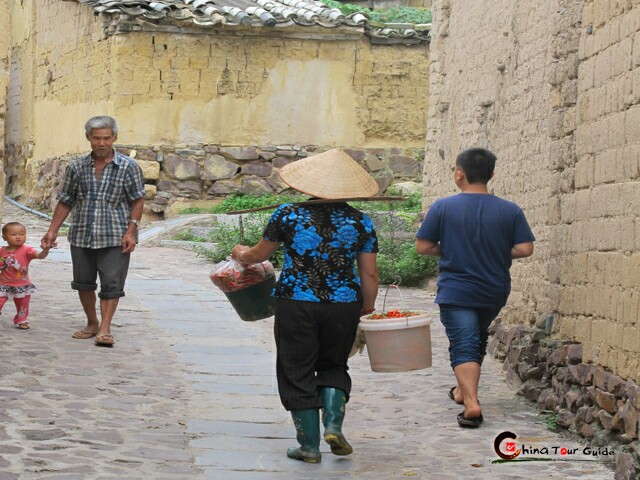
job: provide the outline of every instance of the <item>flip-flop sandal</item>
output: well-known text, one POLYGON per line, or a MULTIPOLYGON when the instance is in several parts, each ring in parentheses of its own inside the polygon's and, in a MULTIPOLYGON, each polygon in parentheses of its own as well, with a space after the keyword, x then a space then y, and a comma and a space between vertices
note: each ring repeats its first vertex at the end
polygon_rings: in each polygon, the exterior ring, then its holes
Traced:
POLYGON ((458 425, 464 428, 477 428, 483 423, 483 418, 482 413, 479 417, 468 418, 464 416, 464 412, 461 412, 457 417, 458 425))
POLYGON ((86 339, 94 337, 97 333, 87 332, 82 330, 78 330, 72 334, 72 338, 79 339, 86 339))
POLYGON ((452 387, 451 388, 448 392, 448 396, 450 399, 455 401, 454 393, 455 387, 456 386, 452 387))
POLYGON ((27 322, 21 322, 23 323, 16 324, 15 327, 22 330, 30 329, 30 324, 27 322))
POLYGON ((113 346, 115 342, 113 336, 109 334, 103 334, 101 335, 97 335, 95 340, 95 344, 99 346, 113 346))
POLYGON ((448 393, 448 397, 455 402, 454 391, 456 388, 456 386, 453 387, 452 386, 448 393))
POLYGON ((457 387, 458 386, 453 386, 455 387, 451 387, 451 388, 448 392, 448 397, 452 400, 458 404, 462 405, 463 403, 464 402, 459 402, 455 400, 454 391, 457 387))

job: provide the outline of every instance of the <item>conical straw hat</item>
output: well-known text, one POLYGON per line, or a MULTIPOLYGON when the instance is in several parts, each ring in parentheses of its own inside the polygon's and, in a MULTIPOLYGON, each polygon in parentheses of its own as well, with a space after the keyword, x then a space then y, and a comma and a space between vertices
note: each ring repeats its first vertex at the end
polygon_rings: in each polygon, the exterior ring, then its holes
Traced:
POLYGON ((282 168, 280 175, 283 181, 293 188, 306 194, 323 199, 334 199, 368 197, 376 195, 379 190, 379 186, 370 174, 346 153, 339 149, 333 149, 328 151, 299 160, 289 164, 282 168))

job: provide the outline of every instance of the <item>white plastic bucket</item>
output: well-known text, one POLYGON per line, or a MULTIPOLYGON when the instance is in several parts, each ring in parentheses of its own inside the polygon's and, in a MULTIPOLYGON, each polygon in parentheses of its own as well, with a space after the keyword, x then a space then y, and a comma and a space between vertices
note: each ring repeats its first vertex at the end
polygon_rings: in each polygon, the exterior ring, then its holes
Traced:
POLYGON ((369 359, 372 370, 376 372, 395 372, 417 370, 432 366, 432 359, 430 326, 431 320, 428 313, 421 314, 407 317, 386 319, 369 319, 362 317, 360 323, 360 327, 364 332, 369 359))

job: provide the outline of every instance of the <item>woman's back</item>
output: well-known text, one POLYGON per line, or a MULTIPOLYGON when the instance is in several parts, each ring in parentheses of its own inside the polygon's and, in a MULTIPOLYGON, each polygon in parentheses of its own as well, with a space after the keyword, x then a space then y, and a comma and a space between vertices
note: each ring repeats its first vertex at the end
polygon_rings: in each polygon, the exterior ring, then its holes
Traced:
POLYGON ((372 253, 378 250, 376 233, 371 218, 345 203, 327 203, 323 204, 291 205, 287 204, 280 206, 272 216, 263 235, 266 240, 277 242, 283 242, 285 250, 283 269, 276 286, 275 296, 279 298, 313 302, 332 303, 349 303, 361 301, 360 281, 355 268, 355 261, 360 253, 372 253))

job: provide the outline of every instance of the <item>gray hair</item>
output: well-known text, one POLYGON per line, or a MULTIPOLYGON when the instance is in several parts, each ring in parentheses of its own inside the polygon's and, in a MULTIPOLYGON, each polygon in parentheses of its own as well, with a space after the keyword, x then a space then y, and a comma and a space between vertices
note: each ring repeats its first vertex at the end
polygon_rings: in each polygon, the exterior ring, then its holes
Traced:
POLYGON ((86 122, 85 127, 85 132, 87 136, 91 135, 93 129, 104 129, 108 128, 111 129, 113 136, 117 137, 119 131, 119 127, 117 121, 113 118, 109 116, 96 116, 91 118, 86 122))

